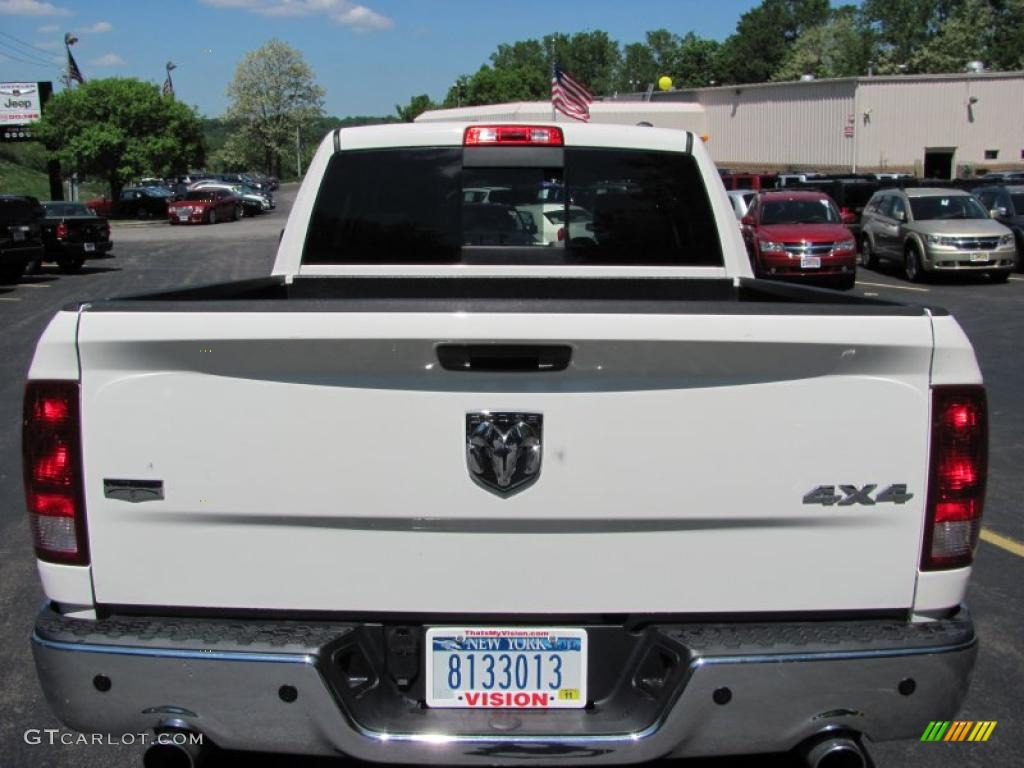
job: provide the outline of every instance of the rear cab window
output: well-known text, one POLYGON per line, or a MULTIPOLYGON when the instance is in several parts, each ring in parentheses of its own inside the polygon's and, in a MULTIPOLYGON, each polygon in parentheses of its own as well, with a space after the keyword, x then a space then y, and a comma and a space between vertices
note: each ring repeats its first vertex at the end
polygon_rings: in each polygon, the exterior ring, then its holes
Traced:
POLYGON ((461 146, 342 150, 332 156, 315 203, 301 262, 307 265, 441 265, 446 264, 652 266, 723 266, 723 255, 714 216, 696 160, 684 152, 576 147, 465 147, 461 146))

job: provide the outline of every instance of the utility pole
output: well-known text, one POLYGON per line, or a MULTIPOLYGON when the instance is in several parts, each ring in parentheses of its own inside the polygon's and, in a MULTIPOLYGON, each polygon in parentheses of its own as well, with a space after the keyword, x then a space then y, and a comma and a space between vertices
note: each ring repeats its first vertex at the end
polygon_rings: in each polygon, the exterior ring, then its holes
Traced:
POLYGON ((302 176, 301 163, 300 130, 298 123, 296 126, 296 154, 297 172, 297 176, 300 180, 302 176))

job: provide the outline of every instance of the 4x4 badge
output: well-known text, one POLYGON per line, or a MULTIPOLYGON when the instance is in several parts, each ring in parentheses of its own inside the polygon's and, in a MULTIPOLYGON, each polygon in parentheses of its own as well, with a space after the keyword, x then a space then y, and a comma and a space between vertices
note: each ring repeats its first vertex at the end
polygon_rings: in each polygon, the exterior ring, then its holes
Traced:
POLYGON ((869 505, 888 502, 898 504, 904 504, 915 496, 908 492, 906 484, 893 484, 871 497, 878 485, 870 484, 861 487, 851 484, 839 484, 838 488, 834 485, 819 485, 803 496, 803 504, 820 504, 826 506, 848 506, 856 504, 869 505))
POLYGON ((540 473, 542 457, 543 416, 537 413, 481 411, 466 413, 466 455, 469 472, 473 480, 486 489, 503 496, 522 490, 536 480, 540 473))

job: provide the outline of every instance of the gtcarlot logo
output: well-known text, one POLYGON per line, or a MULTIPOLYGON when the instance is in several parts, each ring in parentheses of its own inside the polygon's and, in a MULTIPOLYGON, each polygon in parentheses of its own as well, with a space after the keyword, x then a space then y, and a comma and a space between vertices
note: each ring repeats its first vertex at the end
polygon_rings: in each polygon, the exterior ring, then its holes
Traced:
POLYGON ((23 738, 25 743, 31 745, 99 746, 160 745, 171 745, 183 747, 193 745, 203 745, 203 734, 180 731, 154 733, 94 734, 68 732, 58 729, 29 729, 24 732, 23 738))

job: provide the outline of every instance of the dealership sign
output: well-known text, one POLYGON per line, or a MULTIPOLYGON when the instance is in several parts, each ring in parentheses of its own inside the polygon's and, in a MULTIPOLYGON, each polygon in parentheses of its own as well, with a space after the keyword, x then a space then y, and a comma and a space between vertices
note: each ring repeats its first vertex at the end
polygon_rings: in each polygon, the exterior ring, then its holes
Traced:
POLYGON ((41 119, 41 101, 39 84, 34 82, 29 83, 19 82, 2 82, 0 86, 0 126, 23 125, 33 123, 41 119))

